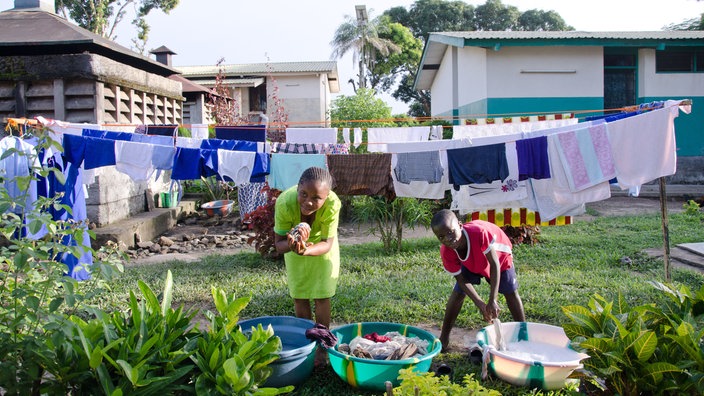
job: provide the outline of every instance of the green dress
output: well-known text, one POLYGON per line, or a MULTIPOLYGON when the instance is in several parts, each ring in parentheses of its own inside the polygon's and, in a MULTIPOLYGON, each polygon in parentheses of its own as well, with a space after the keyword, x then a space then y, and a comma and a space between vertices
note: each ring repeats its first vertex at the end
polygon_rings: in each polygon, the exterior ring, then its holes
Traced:
MULTIPOLYGON (((331 248, 326 254, 318 256, 301 256, 289 251, 284 254, 288 285, 290 296, 295 299, 320 299, 332 297, 335 293, 339 274, 340 254, 337 233, 341 203, 335 192, 331 191, 322 207, 317 211, 313 222, 308 242, 317 243, 322 240, 334 237, 334 241, 331 248)), ((297 184, 280 194, 276 201, 275 208, 275 221, 274 230, 277 235, 285 236, 289 230, 301 221, 300 207, 297 200, 297 184)))

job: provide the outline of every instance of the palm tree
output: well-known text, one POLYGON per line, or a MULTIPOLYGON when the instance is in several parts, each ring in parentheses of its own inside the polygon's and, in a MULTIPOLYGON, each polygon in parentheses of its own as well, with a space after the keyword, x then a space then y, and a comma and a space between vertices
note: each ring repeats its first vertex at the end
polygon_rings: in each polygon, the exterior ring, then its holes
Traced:
POLYGON ((388 39, 379 38, 379 34, 384 32, 388 27, 388 19, 379 17, 369 20, 361 18, 355 19, 348 15, 345 15, 345 22, 338 27, 330 44, 333 48, 331 59, 341 59, 348 51, 353 50, 353 62, 358 63, 359 71, 358 88, 366 88, 366 74, 365 70, 371 70, 377 54, 387 56, 392 53, 399 53, 401 48, 388 39))

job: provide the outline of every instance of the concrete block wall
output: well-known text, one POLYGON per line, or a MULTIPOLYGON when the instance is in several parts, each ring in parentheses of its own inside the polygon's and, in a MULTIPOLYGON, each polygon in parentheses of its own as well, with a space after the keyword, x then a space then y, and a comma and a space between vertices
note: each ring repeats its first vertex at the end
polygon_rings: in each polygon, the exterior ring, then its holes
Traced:
POLYGON ((154 197, 160 192, 168 190, 171 183, 170 172, 162 172, 157 180, 153 174, 148 182, 135 182, 127 175, 116 170, 115 166, 96 168, 94 181, 88 184, 88 196, 86 200, 87 217, 99 227, 114 223, 147 210, 148 206, 148 195, 154 197))

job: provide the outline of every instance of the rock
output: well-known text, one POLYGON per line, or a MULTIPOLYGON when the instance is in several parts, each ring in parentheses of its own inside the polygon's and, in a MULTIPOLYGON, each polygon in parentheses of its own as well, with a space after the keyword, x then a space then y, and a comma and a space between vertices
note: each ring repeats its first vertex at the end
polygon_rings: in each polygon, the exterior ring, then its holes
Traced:
POLYGON ((204 226, 208 227, 212 227, 218 225, 220 220, 219 216, 213 216, 213 217, 204 222, 204 226))
POLYGON ((137 246, 142 249, 150 249, 154 243, 150 241, 143 241, 137 243, 137 246))
POLYGON ((174 243, 174 241, 169 238, 165 236, 161 236, 159 239, 159 245, 168 247, 173 245, 174 243))
POLYGON ((160 253, 161 251, 161 246, 157 244, 153 244, 147 249, 152 253, 160 253))

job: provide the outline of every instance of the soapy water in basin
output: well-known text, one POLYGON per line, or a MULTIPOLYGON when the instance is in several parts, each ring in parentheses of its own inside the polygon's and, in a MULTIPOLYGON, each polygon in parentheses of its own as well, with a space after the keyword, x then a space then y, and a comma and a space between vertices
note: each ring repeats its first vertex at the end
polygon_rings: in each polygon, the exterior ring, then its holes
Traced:
POLYGON ((524 360, 530 360, 544 363, 548 362, 553 363, 557 363, 578 362, 581 355, 577 352, 568 348, 542 343, 523 341, 511 342, 507 344, 507 349, 502 351, 503 354, 509 356, 524 360))

